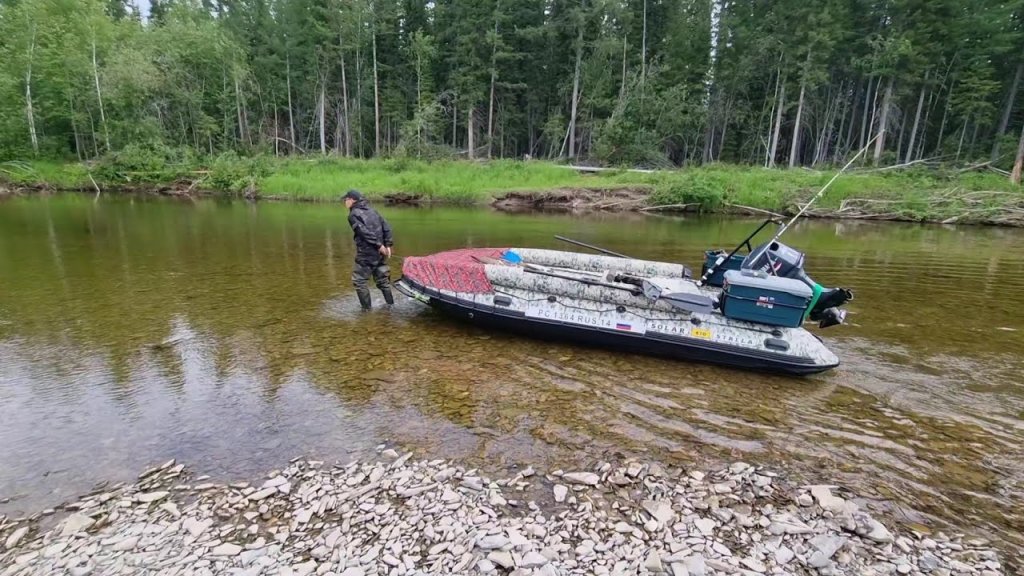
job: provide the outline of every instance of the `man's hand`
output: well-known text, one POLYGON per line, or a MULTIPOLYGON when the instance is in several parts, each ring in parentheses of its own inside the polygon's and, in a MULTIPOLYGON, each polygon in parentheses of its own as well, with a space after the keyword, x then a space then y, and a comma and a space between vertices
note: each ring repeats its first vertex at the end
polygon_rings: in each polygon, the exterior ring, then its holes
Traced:
POLYGON ((386 258, 390 258, 392 255, 392 251, 391 247, 385 246, 381 246, 379 249, 379 253, 386 258))

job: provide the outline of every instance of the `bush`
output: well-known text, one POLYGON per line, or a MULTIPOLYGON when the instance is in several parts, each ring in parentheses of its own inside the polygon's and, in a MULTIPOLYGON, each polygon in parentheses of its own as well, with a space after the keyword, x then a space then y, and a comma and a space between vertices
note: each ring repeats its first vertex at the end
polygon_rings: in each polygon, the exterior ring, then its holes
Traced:
POLYGON ((95 174, 107 182, 144 183, 164 183, 176 180, 191 170, 198 163, 195 154, 191 149, 170 147, 160 142, 151 142, 142 144, 130 144, 121 150, 104 155, 97 164, 95 174))
POLYGON ((217 190, 224 190, 237 193, 254 191, 261 180, 270 174, 271 170, 270 162, 265 156, 241 157, 234 151, 228 151, 217 156, 211 164, 209 173, 204 182, 205 186, 217 190))
POLYGON ((656 186, 648 201, 652 205, 689 204, 696 205, 700 211, 719 209, 724 204, 724 190, 709 179, 706 174, 695 171, 656 186))

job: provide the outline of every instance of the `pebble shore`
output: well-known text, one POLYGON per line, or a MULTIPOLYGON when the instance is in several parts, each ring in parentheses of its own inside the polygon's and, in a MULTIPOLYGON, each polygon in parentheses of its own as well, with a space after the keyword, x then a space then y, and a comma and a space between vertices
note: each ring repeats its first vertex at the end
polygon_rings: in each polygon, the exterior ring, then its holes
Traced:
POLYGON ((900 532, 874 519, 855 496, 834 486, 797 486, 767 469, 740 462, 716 471, 666 469, 655 463, 597 464, 592 470, 540 473, 528 468, 507 479, 493 480, 446 460, 416 461, 381 447, 379 461, 330 466, 314 461, 297 461, 255 483, 216 484, 203 477, 189 478, 185 468, 172 461, 143 473, 136 483, 91 494, 78 501, 25 518, 0 518, 0 576, 67 574, 71 576, 128 574, 257 576, 471 574, 530 576, 667 574, 673 576, 791 574, 863 576, 897 574, 998 576, 1005 573, 998 554, 987 542, 957 534, 900 532))

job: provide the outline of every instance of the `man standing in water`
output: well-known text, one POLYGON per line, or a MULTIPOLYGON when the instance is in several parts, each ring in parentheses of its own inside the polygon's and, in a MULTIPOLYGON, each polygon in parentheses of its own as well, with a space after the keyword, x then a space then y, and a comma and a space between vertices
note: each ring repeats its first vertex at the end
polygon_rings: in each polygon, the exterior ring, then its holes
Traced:
POLYGON ((371 298, 368 286, 368 280, 372 275, 388 306, 395 304, 390 284, 390 272, 387 262, 392 252, 393 240, 391 226, 377 211, 373 209, 357 190, 349 190, 344 197, 345 204, 349 211, 348 221, 353 231, 356 250, 356 255, 352 278, 361 307, 365 310, 371 309, 371 298))

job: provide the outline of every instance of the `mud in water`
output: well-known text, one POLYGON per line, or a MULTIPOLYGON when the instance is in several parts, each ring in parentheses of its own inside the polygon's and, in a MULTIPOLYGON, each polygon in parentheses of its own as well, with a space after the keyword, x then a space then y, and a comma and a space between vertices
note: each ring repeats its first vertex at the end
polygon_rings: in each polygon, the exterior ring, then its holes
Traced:
MULTIPOLYGON (((1003 547, 1024 550, 1024 297, 1024 230, 813 221, 803 223, 786 236, 789 243, 808 252, 808 270, 818 282, 854 289, 848 326, 821 332, 845 363, 833 373, 807 379, 768 376, 492 334, 449 321, 405 299, 391 312, 360 313, 349 283, 352 249, 342 206, 125 198, 57 197, 12 198, 0 204, 0 501, 0 512, 34 511, 72 497, 102 481, 125 480, 154 462, 175 457, 201 473, 236 479, 265 471, 299 455, 342 461, 368 453, 385 440, 430 457, 458 458, 497 473, 518 464, 564 467, 628 455, 677 463, 746 460, 786 468, 798 477, 850 485, 907 525, 934 519, 995 539, 1003 547)), ((698 270, 704 248, 732 247, 756 221, 629 214, 576 216, 426 208, 384 210, 396 231, 398 256, 469 246, 565 247, 551 237, 557 233, 635 256, 683 262, 698 270)))

